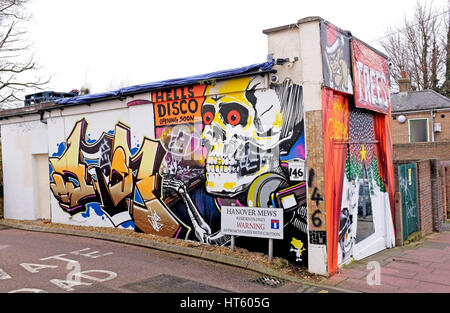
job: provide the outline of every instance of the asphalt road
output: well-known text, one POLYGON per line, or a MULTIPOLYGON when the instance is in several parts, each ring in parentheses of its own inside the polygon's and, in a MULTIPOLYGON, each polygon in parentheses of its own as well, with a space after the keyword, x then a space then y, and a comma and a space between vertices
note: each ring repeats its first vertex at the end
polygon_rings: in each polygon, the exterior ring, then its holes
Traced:
POLYGON ((262 274, 247 270, 194 258, 126 244, 76 236, 19 230, 0 225, 0 293, 24 292, 67 293, 238 293, 312 293, 332 291, 331 289, 312 287, 286 281, 268 281, 262 274))

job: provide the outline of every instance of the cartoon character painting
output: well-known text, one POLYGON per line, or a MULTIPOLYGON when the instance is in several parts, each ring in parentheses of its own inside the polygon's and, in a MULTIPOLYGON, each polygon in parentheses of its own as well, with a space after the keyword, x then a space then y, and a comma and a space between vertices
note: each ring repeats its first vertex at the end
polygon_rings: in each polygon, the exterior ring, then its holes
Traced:
POLYGON ((324 83, 327 87, 349 94, 353 94, 353 87, 351 70, 350 47, 350 41, 347 33, 341 30, 332 24, 322 20, 321 27, 322 53, 324 70, 324 83))

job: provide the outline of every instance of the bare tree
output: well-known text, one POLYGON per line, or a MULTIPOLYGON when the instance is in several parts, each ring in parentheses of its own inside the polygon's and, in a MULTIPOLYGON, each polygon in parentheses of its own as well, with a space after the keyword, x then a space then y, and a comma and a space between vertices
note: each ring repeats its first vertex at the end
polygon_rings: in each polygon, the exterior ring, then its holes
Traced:
POLYGON ((24 92, 30 89, 40 89, 49 82, 49 79, 43 79, 34 75, 38 68, 35 62, 33 55, 30 56, 30 45, 25 42, 25 38, 26 32, 20 28, 20 23, 26 21, 28 17, 25 12, 25 6, 28 0, 0 0, 0 108, 6 108, 17 107, 23 105, 23 100, 24 92))
POLYGON ((445 81, 447 46, 447 18, 448 8, 444 11, 440 11, 433 7, 432 1, 430 4, 417 2, 413 16, 409 19, 405 18, 403 23, 400 27, 388 29, 386 36, 380 42, 390 59, 391 65, 390 69, 391 73, 392 84, 395 89, 398 85, 398 80, 402 78, 402 74, 406 74, 411 80, 413 88, 418 90, 431 89, 441 92, 445 81))
MULTIPOLYGON (((446 37, 444 40, 446 48, 445 50, 446 56, 446 64, 445 81, 442 87, 442 89, 441 93, 446 96, 450 98, 450 9, 447 13, 446 25, 445 25, 447 32, 446 37)), ((450 6, 450 0, 448 0, 449 2, 449 8, 450 6)))

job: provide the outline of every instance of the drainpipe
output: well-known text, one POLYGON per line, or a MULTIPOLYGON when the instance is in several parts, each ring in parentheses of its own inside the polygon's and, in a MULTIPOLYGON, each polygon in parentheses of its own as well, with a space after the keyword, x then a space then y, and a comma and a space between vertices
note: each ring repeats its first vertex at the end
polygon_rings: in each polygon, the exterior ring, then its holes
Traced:
POLYGON ((431 137, 433 143, 434 141, 434 112, 432 111, 430 111, 431 121, 431 137))

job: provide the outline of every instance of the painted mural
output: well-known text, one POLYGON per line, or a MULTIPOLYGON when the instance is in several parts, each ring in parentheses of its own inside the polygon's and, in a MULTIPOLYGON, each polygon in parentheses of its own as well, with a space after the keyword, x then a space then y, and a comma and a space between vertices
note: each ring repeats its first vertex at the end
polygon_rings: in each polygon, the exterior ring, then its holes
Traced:
POLYGON ((389 84, 389 68, 387 58, 357 39, 354 38, 351 40, 352 44, 352 63, 355 87, 355 103, 356 107, 362 108, 386 114, 390 113, 389 84))
POLYGON ((394 246, 393 214, 394 204, 392 153, 390 126, 388 121, 390 110, 387 59, 382 55, 354 37, 348 31, 344 31, 323 19, 320 24, 324 87, 322 91, 322 112, 324 136, 325 199, 327 231, 328 271, 332 274, 340 266, 353 259, 360 259, 386 248, 394 246))
MULTIPOLYGON (((75 123, 70 134, 50 159, 50 188, 61 210, 68 215, 89 219, 94 214, 103 218, 110 226, 129 228, 135 231, 220 245, 229 245, 230 237, 220 232, 221 206, 277 207, 284 209, 284 240, 277 240, 274 246, 274 254, 305 265, 308 258, 306 187, 304 168, 305 154, 302 87, 289 81, 267 87, 265 77, 253 76, 154 91, 150 98, 134 99, 127 106, 146 105, 153 107, 153 117, 148 118, 148 133, 155 136, 146 136, 135 146, 131 145, 132 128, 119 120, 98 138, 93 139, 88 136, 89 118, 82 118, 75 123)), ((247 237, 237 237, 235 245, 255 251, 267 252, 267 240, 247 237)))
POLYGON ((323 110, 324 124, 325 172, 327 181, 326 192, 326 199, 328 231, 329 270, 332 272, 342 265, 352 259, 360 259, 395 245, 391 202, 389 188, 389 170, 380 166, 380 159, 385 158, 387 154, 381 147, 384 135, 379 131, 380 125, 375 121, 380 118, 377 114, 367 110, 356 108, 347 97, 339 94, 329 89, 324 89, 323 94, 324 112, 323 110))
POLYGON ((351 70, 351 59, 350 36, 347 32, 340 29, 327 21, 322 20, 320 24, 323 67, 324 86, 348 94, 353 94, 353 84, 351 70))
POLYGON ((349 139, 348 121, 349 119, 349 102, 347 97, 328 88, 324 88, 322 91, 324 142, 324 169, 326 182, 325 187, 325 197, 327 233, 328 262, 328 266, 330 273, 338 268, 338 239, 340 220, 340 215, 343 192, 344 170, 345 161, 347 153, 347 143, 349 139))

